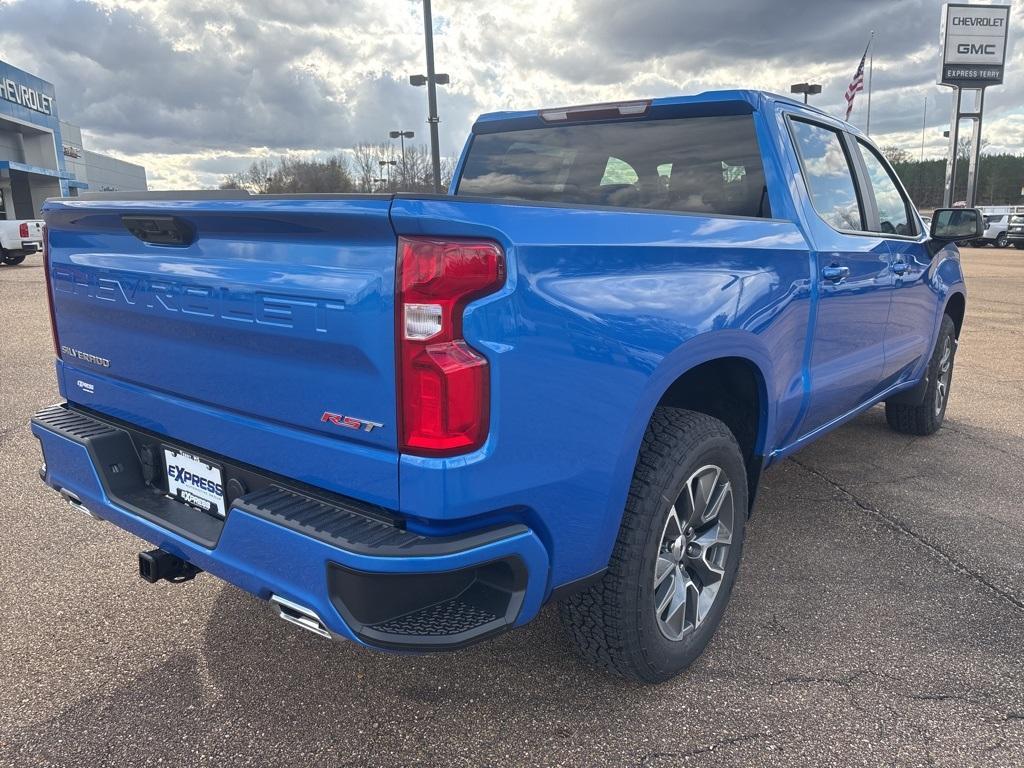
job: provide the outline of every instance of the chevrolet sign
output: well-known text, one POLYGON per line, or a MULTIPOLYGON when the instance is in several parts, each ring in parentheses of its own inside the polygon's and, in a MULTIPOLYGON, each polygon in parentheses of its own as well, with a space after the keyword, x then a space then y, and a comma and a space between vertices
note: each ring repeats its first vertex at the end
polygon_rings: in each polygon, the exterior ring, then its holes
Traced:
POLYGON ((944 13, 943 55, 939 83, 964 88, 979 88, 1002 83, 1006 53, 1008 23, 1010 7, 1001 5, 970 5, 950 3, 945 6, 944 13))
POLYGON ((0 81, 0 98, 15 103, 46 115, 53 115, 53 98, 42 92, 16 82, 9 78, 5 78, 0 81))

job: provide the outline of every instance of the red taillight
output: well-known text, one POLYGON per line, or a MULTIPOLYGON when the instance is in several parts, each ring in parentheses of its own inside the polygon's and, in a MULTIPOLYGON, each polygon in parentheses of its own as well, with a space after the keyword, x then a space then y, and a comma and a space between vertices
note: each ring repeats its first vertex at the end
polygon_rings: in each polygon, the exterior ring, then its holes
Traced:
POLYGON ((29 228, 27 222, 23 222, 20 224, 19 231, 20 237, 25 238, 29 238, 29 228))
POLYGON ((399 346, 399 382, 401 426, 401 447, 404 452, 435 456, 468 452, 482 445, 488 433, 490 384, 488 361, 462 339, 462 318, 465 307, 471 301, 498 290, 505 282, 505 257, 499 245, 490 241, 446 240, 422 237, 400 237, 398 244, 397 334, 399 346))
MULTIPOLYGON (((60 357, 60 347, 55 315, 53 285, 49 255, 49 248, 47 228, 43 224, 42 231, 42 258, 46 283, 49 312, 51 327, 51 333, 55 356, 60 357)), ((24 223, 22 227, 28 227, 24 223)))

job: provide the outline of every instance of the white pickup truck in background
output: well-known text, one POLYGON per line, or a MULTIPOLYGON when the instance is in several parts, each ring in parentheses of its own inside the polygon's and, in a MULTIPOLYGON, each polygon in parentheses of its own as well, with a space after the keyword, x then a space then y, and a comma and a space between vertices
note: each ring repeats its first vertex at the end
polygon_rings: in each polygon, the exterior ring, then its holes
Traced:
POLYGON ((43 220, 0 220, 0 264, 11 266, 19 264, 30 254, 41 252, 43 235, 43 220))
POLYGON ((1010 227, 1010 218, 1016 215, 1024 214, 1024 206, 1017 206, 1008 205, 1004 206, 978 206, 985 218, 986 228, 982 237, 974 245, 983 246, 991 244, 999 248, 1005 248, 1014 244, 1009 237, 1010 227))

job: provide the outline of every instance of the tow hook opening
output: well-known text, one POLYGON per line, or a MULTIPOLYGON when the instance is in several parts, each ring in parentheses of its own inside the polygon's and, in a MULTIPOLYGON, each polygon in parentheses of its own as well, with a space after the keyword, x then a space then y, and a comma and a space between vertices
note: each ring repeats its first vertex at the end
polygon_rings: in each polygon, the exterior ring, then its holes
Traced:
POLYGON ((139 574, 141 578, 150 583, 155 583, 162 580, 178 584, 192 579, 203 570, 182 559, 161 549, 154 549, 139 554, 139 574))
POLYGON ((272 593, 270 600, 278 610, 279 618, 323 637, 331 639, 331 633, 316 613, 310 609, 272 593))

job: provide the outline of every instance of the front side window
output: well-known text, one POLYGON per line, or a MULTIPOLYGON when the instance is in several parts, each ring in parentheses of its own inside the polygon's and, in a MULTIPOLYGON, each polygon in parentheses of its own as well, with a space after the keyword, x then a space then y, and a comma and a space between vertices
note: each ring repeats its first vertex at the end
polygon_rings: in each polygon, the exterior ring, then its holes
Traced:
POLYGON ((887 234, 910 236, 915 234, 909 204, 900 191, 892 175, 883 163, 875 150, 867 144, 858 140, 862 156, 867 170, 870 183, 872 187, 879 216, 879 225, 877 231, 887 234))
POLYGON ((850 165, 837 131, 826 127, 794 119, 791 123, 793 135, 796 142, 812 204, 823 220, 836 230, 861 230, 865 229, 850 165))
POLYGON ((771 217, 763 166, 752 115, 730 115, 717 117, 670 118, 563 125, 474 135, 456 194, 557 203, 604 205, 658 210, 753 217, 771 217))

